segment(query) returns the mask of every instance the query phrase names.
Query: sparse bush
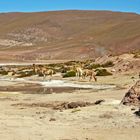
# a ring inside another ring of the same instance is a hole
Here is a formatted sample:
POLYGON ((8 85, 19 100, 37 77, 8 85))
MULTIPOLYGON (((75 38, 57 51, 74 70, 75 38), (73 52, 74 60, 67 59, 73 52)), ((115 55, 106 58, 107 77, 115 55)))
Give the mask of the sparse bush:
POLYGON ((96 76, 108 76, 113 74, 109 72, 105 69, 96 69, 96 73, 97 71, 96 76))
POLYGON ((91 69, 95 69, 101 67, 101 65, 99 64, 93 64, 89 66, 90 68, 91 69))
POLYGON ((111 61, 107 61, 106 63, 102 64, 102 67, 113 67, 114 65, 115 64, 111 61))
POLYGON ((70 77, 75 77, 76 76, 76 72, 74 71, 69 71, 63 75, 63 78, 70 77))
POLYGON ((134 58, 140 58, 140 54, 139 53, 135 53, 137 54, 134 54, 134 58))
POLYGON ((81 111, 81 109, 75 109, 71 111, 71 113, 75 113, 81 111))
POLYGON ((8 71, 2 70, 0 71, 0 75, 7 75, 8 73, 8 71))
POLYGON ((77 64, 81 64, 83 62, 79 61, 69 61, 64 63, 66 64, 64 65, 71 66, 77 64))
POLYGON ((24 71, 26 72, 20 72, 18 77, 17 75, 18 78, 28 77, 36 74, 34 73, 36 72, 30 71, 24 71))

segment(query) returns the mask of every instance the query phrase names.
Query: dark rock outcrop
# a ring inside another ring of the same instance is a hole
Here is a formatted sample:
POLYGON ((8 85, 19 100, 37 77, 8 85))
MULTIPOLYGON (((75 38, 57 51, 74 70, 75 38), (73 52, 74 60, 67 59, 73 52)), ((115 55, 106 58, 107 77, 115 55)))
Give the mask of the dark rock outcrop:
POLYGON ((140 117, 140 108, 139 110, 134 112, 134 114, 138 117, 140 117))
POLYGON ((98 100, 93 104, 97 105, 103 103, 101 102, 105 102, 105 100, 98 100))
POLYGON ((54 109, 71 109, 80 107, 84 107, 92 105, 94 105, 94 103, 86 102, 79 101, 77 102, 66 102, 61 104, 54 107, 54 109))
POLYGON ((121 104, 125 105, 129 105, 140 106, 140 80, 138 81, 137 81, 135 85, 131 87, 131 88, 125 95, 121 102, 121 104))

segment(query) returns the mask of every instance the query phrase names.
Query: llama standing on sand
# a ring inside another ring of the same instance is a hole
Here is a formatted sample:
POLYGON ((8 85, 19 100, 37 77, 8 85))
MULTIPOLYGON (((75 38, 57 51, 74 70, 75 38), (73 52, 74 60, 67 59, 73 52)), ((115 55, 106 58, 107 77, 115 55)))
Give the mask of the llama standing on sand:
POLYGON ((82 68, 79 66, 74 66, 74 68, 73 68, 76 73, 76 77, 80 78, 78 79, 82 78, 83 72, 82 68))
POLYGON ((96 75, 94 71, 92 70, 87 69, 83 70, 83 77, 82 75, 83 79, 84 79, 89 76, 89 80, 90 82, 93 78, 94 79, 96 83, 97 80, 96 75))
POLYGON ((10 81, 11 80, 15 79, 12 77, 17 73, 13 70, 9 71, 7 75, 10 77, 10 81))
POLYGON ((51 80, 54 73, 54 70, 50 69, 44 69, 43 68, 42 73, 45 81, 46 77, 46 76, 50 76, 50 80, 51 80))
POLYGON ((41 74, 42 75, 44 80, 46 79, 46 76, 50 76, 50 81, 54 73, 54 70, 46 68, 42 66, 35 67, 37 66, 34 64, 33 65, 33 72, 34 72, 39 75, 41 74))
POLYGON ((77 66, 78 67, 74 66, 74 69, 76 73, 76 78, 77 76, 80 80, 80 78, 85 79, 87 77, 89 77, 89 81, 91 81, 93 78, 96 82, 97 80, 96 75, 94 71, 93 70, 85 69, 81 68, 83 67, 77 66))
POLYGON ((37 73, 35 72, 37 72, 36 69, 37 71, 36 65, 37 64, 33 64, 33 72, 37 73))

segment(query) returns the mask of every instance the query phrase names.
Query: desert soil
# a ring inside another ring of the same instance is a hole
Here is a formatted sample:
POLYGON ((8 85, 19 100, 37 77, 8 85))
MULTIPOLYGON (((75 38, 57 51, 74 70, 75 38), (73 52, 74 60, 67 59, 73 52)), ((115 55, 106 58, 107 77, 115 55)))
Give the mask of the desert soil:
MULTIPOLYGON (((138 77, 136 74, 132 73, 129 74, 119 74, 111 76, 103 77, 99 77, 97 83, 93 82, 89 84, 114 84, 118 87, 112 89, 100 90, 95 90, 91 89, 85 90, 72 90, 72 92, 68 92, 65 90, 58 93, 53 92, 50 94, 45 93, 41 94, 40 92, 33 94, 33 91, 27 93, 22 91, 9 91, 3 90, 4 87, 7 88, 15 85, 25 89, 31 84, 22 84, 22 81, 18 83, 19 82, 7 81, 1 80, 0 91, 0 139, 3 140, 139 140, 140 122, 140 118, 134 115, 134 112, 139 108, 127 106, 120 105, 120 102, 125 94, 132 85, 137 81, 138 77), (50 106, 58 102, 72 102, 81 101, 90 102, 94 102, 101 99, 106 100, 100 105, 96 105, 78 108, 74 109, 60 110, 55 110, 50 107, 46 106, 42 106, 39 104, 50 104, 50 106), (32 104, 36 104, 35 106, 32 104)), ((30 90, 37 86, 32 84, 30 90)), ((74 82, 74 79, 66 79, 74 82)), ((88 82, 78 82, 82 84, 88 82)))

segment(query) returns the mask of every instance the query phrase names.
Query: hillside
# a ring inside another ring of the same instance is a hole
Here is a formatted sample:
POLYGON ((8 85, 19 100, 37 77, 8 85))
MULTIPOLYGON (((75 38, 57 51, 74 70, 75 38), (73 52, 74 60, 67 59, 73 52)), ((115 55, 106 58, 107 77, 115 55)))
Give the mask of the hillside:
POLYGON ((66 59, 82 59, 95 58, 99 56, 103 56, 107 54, 119 54, 127 52, 138 51, 140 50, 140 15, 135 14, 131 13, 127 13, 104 11, 56 11, 52 12, 25 13, 0 13, 0 61, 20 61, 31 60, 66 59))

